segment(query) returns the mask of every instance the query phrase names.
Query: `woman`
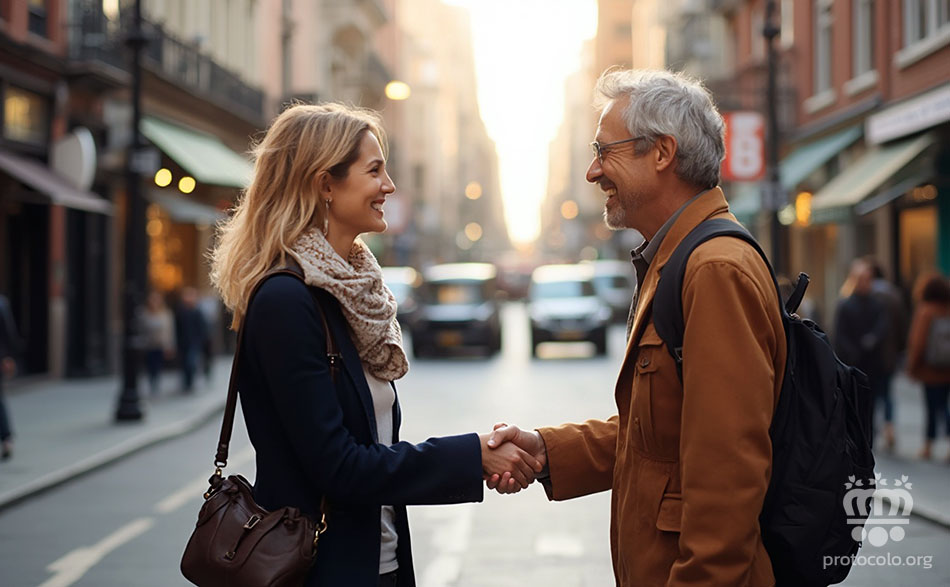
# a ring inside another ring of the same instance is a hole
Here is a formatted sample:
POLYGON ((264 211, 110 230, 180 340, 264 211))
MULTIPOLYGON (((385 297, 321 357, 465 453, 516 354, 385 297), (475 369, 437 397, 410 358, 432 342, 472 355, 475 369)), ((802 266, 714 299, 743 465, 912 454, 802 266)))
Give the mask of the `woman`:
POLYGON ((393 296, 382 282, 379 264, 357 235, 387 229, 382 206, 395 187, 386 170, 385 137, 376 113, 335 104, 292 106, 276 119, 257 148, 254 177, 231 218, 224 225, 213 258, 212 280, 234 316, 232 327, 244 327, 244 358, 239 366, 238 385, 246 425, 257 456, 256 500, 266 509, 293 506, 316 518, 325 497, 328 529, 320 541, 316 562, 305 584, 335 586, 415 585, 405 505, 481 501, 483 476, 500 474, 509 487, 526 487, 541 464, 515 446, 487 449, 488 433, 435 438, 416 445, 397 441, 401 416, 393 382, 408 372, 393 296), (334 383, 326 353, 327 343, 321 313, 342 356, 342 367, 334 383), (268 278, 251 301, 249 292, 271 268, 296 264, 302 271, 303 281, 284 274, 268 278))
POLYGON ((943 420, 946 433, 950 433, 950 411, 948 407, 948 395, 950 391, 950 368, 946 354, 936 347, 947 348, 948 341, 939 339, 940 332, 950 319, 950 284, 942 275, 934 273, 923 275, 918 279, 914 294, 916 306, 908 337, 907 360, 907 371, 910 376, 924 384, 926 416, 926 428, 924 444, 919 454, 922 459, 931 459, 932 446, 935 439, 938 421, 943 420))
POLYGON ((166 307, 161 293, 154 291, 148 295, 145 310, 142 317, 145 345, 145 360, 151 396, 158 396, 160 389, 160 374, 165 360, 171 358, 174 354, 174 323, 171 311, 166 307))

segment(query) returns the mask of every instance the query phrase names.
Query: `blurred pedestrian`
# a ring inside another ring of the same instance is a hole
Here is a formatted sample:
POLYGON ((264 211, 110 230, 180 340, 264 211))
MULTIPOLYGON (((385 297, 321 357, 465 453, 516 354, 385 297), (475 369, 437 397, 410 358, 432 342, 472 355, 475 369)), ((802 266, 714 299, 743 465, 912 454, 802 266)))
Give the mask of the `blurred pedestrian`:
POLYGON ((884 306, 888 319, 888 330, 882 342, 880 370, 881 374, 880 395, 875 396, 875 412, 879 407, 883 408, 883 418, 884 422, 883 435, 884 446, 889 451, 894 451, 896 440, 894 429, 894 405, 892 394, 893 375, 897 370, 907 337, 907 314, 900 290, 884 276, 883 268, 873 255, 863 258, 872 270, 871 295, 884 306))
POLYGON ((181 297, 175 319, 178 358, 182 369, 182 385, 184 393, 190 393, 193 389, 195 376, 205 340, 207 336, 207 327, 204 316, 198 306, 198 295, 195 287, 184 287, 181 293, 181 297))
POLYGON ((220 337, 220 309, 218 297, 209 292, 201 296, 198 301, 198 307, 203 315, 206 327, 206 335, 203 342, 201 355, 202 359, 202 368, 206 379, 210 382, 212 375, 213 359, 217 346, 217 341, 220 337))
POLYGON ((3 387, 4 378, 13 376, 16 371, 15 357, 19 346, 19 339, 9 302, 5 296, 0 295, 0 459, 7 460, 12 457, 13 445, 13 433, 8 412, 6 406, 3 387))
POLYGON ((148 296, 146 306, 142 316, 142 323, 145 342, 145 360, 151 396, 156 396, 159 392, 161 371, 166 359, 171 359, 174 355, 174 322, 172 314, 165 304, 161 292, 153 291, 148 296))
POLYGON ((909 332, 907 350, 907 371, 909 375, 924 384, 926 423, 924 444, 919 454, 920 458, 929 459, 932 455, 932 446, 936 436, 938 422, 943 420, 946 434, 950 435, 950 409, 947 404, 950 393, 950 284, 944 276, 936 273, 927 273, 918 279, 914 289, 915 309, 909 332))
POLYGON ((856 259, 852 263, 848 277, 841 289, 841 297, 836 312, 833 337, 835 352, 842 361, 863 371, 867 376, 873 399, 884 398, 887 394, 889 377, 883 364, 885 340, 890 327, 890 321, 884 304, 872 294, 873 271, 869 263, 863 259, 856 259))

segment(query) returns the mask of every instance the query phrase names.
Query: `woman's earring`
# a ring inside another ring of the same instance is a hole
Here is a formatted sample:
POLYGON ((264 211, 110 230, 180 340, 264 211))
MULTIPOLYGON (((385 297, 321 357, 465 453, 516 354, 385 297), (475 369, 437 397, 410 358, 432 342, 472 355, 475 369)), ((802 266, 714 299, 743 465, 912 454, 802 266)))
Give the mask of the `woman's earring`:
POLYGON ((328 236, 329 221, 330 201, 328 198, 325 202, 325 212, 323 224, 323 229, 322 231, 324 236, 328 236))

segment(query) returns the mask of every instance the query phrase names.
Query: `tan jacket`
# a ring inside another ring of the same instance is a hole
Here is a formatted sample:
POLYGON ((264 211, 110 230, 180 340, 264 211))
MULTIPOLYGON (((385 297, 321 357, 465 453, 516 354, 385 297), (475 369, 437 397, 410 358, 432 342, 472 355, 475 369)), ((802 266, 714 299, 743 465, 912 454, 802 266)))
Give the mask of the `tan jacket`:
POLYGON ((607 420, 539 429, 547 448, 550 469, 549 498, 559 501, 612 488, 611 549, 617 585, 642 587, 668 585, 773 586, 772 567, 761 540, 758 518, 771 474, 771 446, 768 431, 780 389, 786 355, 786 344, 776 291, 766 266, 752 246, 735 238, 715 238, 698 247, 689 258, 683 286, 683 302, 685 322, 683 387, 679 381, 672 358, 658 336, 650 318, 659 273, 680 241, 701 221, 716 217, 733 219, 720 188, 699 197, 684 210, 665 237, 644 278, 631 337, 614 392, 619 415, 607 420))

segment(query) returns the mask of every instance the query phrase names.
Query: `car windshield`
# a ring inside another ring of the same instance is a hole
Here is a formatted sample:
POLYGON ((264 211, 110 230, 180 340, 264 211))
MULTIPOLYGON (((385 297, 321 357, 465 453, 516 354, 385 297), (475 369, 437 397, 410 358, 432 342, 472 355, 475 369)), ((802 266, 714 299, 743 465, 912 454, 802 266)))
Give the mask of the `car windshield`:
POLYGON ((616 275, 614 276, 608 275, 594 277, 595 286, 602 289, 620 289, 628 287, 628 281, 622 276, 616 275))
POLYGON ((567 298, 585 297, 595 295, 591 282, 587 281, 553 281, 551 282, 545 282, 535 283, 532 288, 532 297, 536 299, 567 298))
POLYGON ((429 283, 425 288, 424 297, 426 302, 432 304, 465 305, 482 304, 487 298, 484 291, 485 286, 483 281, 448 281, 444 282, 429 283))

